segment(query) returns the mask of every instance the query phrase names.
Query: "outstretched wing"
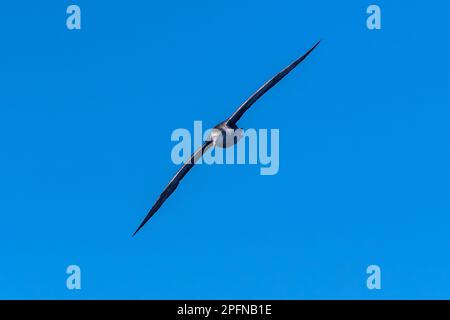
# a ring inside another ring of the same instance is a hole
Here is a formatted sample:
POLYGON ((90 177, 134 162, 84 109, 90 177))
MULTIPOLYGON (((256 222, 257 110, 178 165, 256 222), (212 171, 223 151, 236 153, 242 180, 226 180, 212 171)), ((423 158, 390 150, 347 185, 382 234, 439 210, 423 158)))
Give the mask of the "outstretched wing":
POLYGON ((249 108, 262 96, 274 86, 282 79, 299 64, 317 47, 320 42, 319 40, 315 45, 302 56, 293 62, 287 67, 280 72, 278 74, 268 81, 260 88, 249 98, 227 119, 227 123, 231 125, 235 125, 236 123, 249 108))
POLYGON ((190 159, 187 160, 175 175, 160 195, 149 212, 140 225, 134 233, 133 237, 146 223, 158 210, 161 206, 174 191, 177 187, 179 183, 195 164, 202 156, 206 150, 210 148, 212 144, 212 140, 207 141, 191 155, 190 159))

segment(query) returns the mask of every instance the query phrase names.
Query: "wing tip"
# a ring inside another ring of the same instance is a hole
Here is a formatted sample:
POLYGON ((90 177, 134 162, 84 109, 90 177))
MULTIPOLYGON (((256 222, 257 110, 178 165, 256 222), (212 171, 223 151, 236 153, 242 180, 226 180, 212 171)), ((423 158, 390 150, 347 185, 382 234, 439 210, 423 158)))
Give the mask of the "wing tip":
POLYGON ((324 39, 321 39, 317 41, 308 52, 308 54, 312 52, 322 41, 324 39))
POLYGON ((143 226, 144 226, 145 222, 143 223, 141 223, 141 224, 136 230, 133 234, 132 237, 136 237, 134 236, 140 231, 143 226))

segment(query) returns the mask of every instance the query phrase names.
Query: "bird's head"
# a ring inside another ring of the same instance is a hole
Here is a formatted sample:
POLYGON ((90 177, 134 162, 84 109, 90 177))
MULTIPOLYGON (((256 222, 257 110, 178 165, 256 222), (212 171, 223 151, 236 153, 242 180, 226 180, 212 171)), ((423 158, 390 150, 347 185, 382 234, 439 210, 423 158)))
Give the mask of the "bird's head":
POLYGON ((210 135, 210 139, 213 143, 213 146, 216 146, 222 148, 227 148, 232 146, 236 144, 242 138, 244 134, 242 129, 238 128, 234 129, 228 128, 224 130, 225 129, 221 129, 213 128, 210 135))
POLYGON ((214 147, 216 145, 219 139, 222 135, 222 131, 216 128, 212 128, 210 133, 207 139, 207 141, 212 141, 214 147))

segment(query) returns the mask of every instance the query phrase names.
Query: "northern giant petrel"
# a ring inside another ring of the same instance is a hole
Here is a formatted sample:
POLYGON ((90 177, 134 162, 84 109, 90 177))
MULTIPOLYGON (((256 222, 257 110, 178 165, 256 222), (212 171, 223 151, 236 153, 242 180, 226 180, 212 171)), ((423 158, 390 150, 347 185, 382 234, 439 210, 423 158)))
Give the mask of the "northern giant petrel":
POLYGON ((191 155, 190 159, 185 162, 163 191, 133 235, 134 236, 157 211, 166 200, 175 190, 179 183, 194 165, 210 147, 228 147, 234 145, 242 137, 242 129, 238 128, 236 123, 251 106, 262 96, 282 79, 308 56, 318 45, 320 40, 309 50, 302 56, 293 62, 267 82, 261 87, 240 106, 231 116, 214 127, 211 133, 202 146, 191 155))

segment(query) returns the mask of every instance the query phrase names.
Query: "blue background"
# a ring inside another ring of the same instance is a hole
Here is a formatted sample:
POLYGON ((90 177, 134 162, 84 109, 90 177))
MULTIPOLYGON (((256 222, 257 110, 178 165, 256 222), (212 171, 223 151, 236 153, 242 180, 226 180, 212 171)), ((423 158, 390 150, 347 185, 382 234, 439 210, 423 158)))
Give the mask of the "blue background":
POLYGON ((82 11, 82 31, 69 31, 66 27, 66 9, 70 1, 2 1, 0 5, 1 64, 0 79, 0 298, 55 299, 131 298, 138 299, 199 299, 232 298, 240 299, 381 298, 450 298, 450 154, 449 150, 450 84, 448 1, 375 1, 382 8, 382 30, 370 31, 366 27, 368 1, 132 1, 122 2, 76 0, 82 11), (239 124, 245 128, 280 128, 280 172, 274 176, 260 176, 258 166, 197 166, 135 239, 130 236, 178 167, 171 162, 171 132, 177 128, 192 128, 195 119, 210 127, 225 118, 258 87, 321 38, 323 42, 304 63, 252 107, 239 124), (82 291, 66 289, 66 267, 72 263, 82 267, 82 291), (366 268, 375 263, 382 269, 382 289, 370 291, 366 286, 366 268), (225 205, 219 201, 225 191, 234 201, 225 205))

